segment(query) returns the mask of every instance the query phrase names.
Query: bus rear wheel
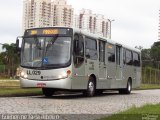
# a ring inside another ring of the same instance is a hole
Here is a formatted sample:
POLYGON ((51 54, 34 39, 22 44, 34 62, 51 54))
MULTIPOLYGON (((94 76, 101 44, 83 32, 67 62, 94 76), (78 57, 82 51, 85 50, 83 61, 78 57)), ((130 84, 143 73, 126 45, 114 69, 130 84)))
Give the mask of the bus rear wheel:
POLYGON ((132 83, 130 79, 129 79, 127 83, 127 87, 124 89, 119 90, 119 93, 122 94, 130 94, 132 90, 132 83))
POLYGON ((88 83, 87 90, 83 92, 84 95, 88 97, 93 97, 95 93, 96 85, 93 77, 90 77, 88 83))
POLYGON ((51 97, 54 93, 54 90, 51 88, 42 88, 42 90, 43 94, 47 97, 51 97))
POLYGON ((103 90, 96 90, 95 94, 98 95, 102 95, 103 94, 103 90))

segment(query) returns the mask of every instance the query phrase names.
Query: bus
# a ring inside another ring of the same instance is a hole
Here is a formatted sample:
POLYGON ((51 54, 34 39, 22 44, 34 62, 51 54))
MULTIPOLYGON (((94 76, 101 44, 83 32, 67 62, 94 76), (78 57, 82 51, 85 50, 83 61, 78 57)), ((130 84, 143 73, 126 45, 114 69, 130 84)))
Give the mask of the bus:
MULTIPOLYGON (((21 55, 20 74, 20 83, 22 88, 41 88, 43 93, 47 97, 52 96, 55 92, 60 90, 73 91, 81 91, 86 96, 92 97, 97 94, 101 94, 105 90, 117 90, 121 94, 130 94, 133 88, 139 87, 141 82, 141 51, 135 48, 132 48, 111 40, 106 38, 77 29, 69 27, 44 27, 42 28, 34 28, 25 30, 24 36, 22 38, 22 42, 20 51, 21 55)), ((17 37, 16 45, 18 49, 19 38, 17 37)))

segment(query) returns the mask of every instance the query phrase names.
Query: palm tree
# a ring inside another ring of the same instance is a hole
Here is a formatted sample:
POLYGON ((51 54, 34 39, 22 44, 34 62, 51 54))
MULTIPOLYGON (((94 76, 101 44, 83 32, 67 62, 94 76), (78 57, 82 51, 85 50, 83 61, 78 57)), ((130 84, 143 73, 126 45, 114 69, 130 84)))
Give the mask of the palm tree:
POLYGON ((4 54, 5 64, 7 66, 8 72, 8 76, 13 76, 16 68, 15 67, 18 63, 19 62, 19 58, 15 51, 16 51, 16 46, 15 48, 16 45, 12 43, 13 44, 3 44, 2 49, 5 49, 5 52, 2 54, 4 54))

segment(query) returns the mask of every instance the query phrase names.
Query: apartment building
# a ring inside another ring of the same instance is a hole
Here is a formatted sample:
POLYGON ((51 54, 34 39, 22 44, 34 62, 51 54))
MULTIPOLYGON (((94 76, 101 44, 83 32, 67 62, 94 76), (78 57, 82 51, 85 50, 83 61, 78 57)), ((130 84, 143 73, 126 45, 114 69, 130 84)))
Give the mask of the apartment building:
MULTIPOLYGON (((77 18, 73 20, 76 21, 78 20, 76 19, 79 19, 79 23, 78 26, 79 24, 78 28, 79 28, 92 33, 98 34, 105 37, 110 38, 111 38, 110 32, 111 34, 110 29, 111 27, 110 26, 111 22, 106 18, 105 17, 104 15, 97 14, 93 14, 91 10, 87 9, 82 9, 80 12, 80 13, 79 17, 74 17, 77 18)), ((77 26, 78 25, 74 26, 77 27, 77 26)))
POLYGON ((66 0, 24 0, 23 3, 23 26, 22 31, 24 32, 25 29, 37 27, 58 26, 73 26, 73 14, 74 10, 71 5, 67 5, 67 4, 66 0))

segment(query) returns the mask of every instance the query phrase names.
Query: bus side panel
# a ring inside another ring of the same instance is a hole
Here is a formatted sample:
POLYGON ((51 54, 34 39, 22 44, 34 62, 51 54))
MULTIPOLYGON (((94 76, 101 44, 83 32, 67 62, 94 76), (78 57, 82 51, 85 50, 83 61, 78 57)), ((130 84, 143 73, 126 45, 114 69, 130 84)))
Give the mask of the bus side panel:
POLYGON ((139 64, 138 65, 134 65, 135 74, 134 78, 135 76, 135 82, 134 80, 133 88, 139 87, 141 83, 141 61, 140 52, 139 54, 139 58, 138 56, 139 62, 139 64))
POLYGON ((134 87, 140 87, 141 81, 141 68, 139 68, 141 67, 137 68, 136 81, 136 86, 134 87))
POLYGON ((131 77, 132 81, 132 83, 134 83, 133 80, 133 75, 134 77, 133 72, 133 67, 129 65, 126 65, 125 63, 123 70, 123 78, 124 80, 123 85, 125 85, 121 88, 126 88, 127 87, 127 83, 130 77, 131 77))
POLYGON ((85 74, 85 63, 83 63, 80 67, 76 68, 75 67, 73 64, 72 69, 73 72, 72 77, 72 89, 75 89, 79 90, 83 89, 87 89, 88 78, 85 74))

